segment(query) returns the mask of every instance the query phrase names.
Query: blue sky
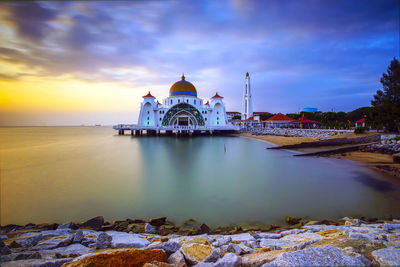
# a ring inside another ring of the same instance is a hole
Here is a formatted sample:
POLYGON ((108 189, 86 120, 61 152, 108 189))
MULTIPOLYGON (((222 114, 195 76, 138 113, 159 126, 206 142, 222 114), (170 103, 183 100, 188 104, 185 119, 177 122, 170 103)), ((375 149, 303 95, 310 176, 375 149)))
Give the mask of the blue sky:
MULTIPOLYGON (((167 96, 169 88, 184 72, 187 79, 197 87, 199 97, 210 98, 216 91, 224 96, 228 111, 240 111, 245 73, 250 72, 255 111, 284 112, 296 112, 303 107, 316 107, 323 111, 350 111, 359 107, 369 105, 373 95, 380 86, 379 80, 393 57, 399 57, 399 13, 398 0, 372 1, 311 0, 307 1, 241 1, 237 0, 203 1, 151 1, 126 2, 95 1, 0 3, 0 59, 23 67, 16 69, 0 68, 0 79, 15 82, 35 77, 42 80, 66 77, 93 85, 103 83, 121 85, 126 92, 125 98, 143 95, 149 90, 160 100, 167 96)), ((121 110, 125 114, 138 112, 140 98, 132 100, 133 105, 121 110)), ((84 112, 98 112, 107 117, 107 112, 113 113, 112 107, 105 110, 95 107, 84 112)), ((80 108, 62 111, 65 117, 68 112, 80 112, 80 108)), ((107 123, 117 123, 117 116, 111 116, 107 123)), ((118 96, 123 98, 123 93, 118 91, 118 96)))

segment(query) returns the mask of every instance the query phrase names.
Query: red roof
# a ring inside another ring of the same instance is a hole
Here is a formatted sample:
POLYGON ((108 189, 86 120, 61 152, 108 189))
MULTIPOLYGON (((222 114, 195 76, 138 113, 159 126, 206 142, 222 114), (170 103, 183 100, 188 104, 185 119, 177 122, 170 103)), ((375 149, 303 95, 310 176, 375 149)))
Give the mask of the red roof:
POLYGON ((246 119, 247 120, 254 120, 254 116, 252 116, 246 119))
POLYGON ((293 121, 293 123, 317 123, 319 122, 315 121, 309 119, 304 116, 301 117, 297 120, 293 121))
POLYGON ((219 95, 218 95, 217 91, 216 94, 211 98, 224 98, 222 97, 219 95))
POLYGON ((147 95, 143 96, 144 97, 151 97, 155 98, 155 97, 151 95, 150 90, 147 95))
POLYGON ((359 120, 354 123, 365 123, 365 118, 363 118, 359 120))
POLYGON ((205 105, 209 105, 209 101, 208 100, 205 104, 205 105))
POLYGON ((293 121, 293 119, 287 116, 280 113, 277 114, 266 120, 264 121, 293 121))

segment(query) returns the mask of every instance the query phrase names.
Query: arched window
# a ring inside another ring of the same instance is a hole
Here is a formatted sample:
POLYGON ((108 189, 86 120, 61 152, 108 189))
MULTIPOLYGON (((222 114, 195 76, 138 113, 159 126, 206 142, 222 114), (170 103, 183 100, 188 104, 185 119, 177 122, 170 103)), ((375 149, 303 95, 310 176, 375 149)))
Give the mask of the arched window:
POLYGON ((180 99, 178 99, 178 103, 180 103, 180 99))
POLYGON ((147 114, 150 114, 149 110, 148 112, 147 110, 147 114))
POLYGON ((170 103, 172 106, 173 101, 171 99, 170 103))
POLYGON ((194 100, 194 104, 196 105, 196 100, 194 100))
POLYGON ((189 100, 187 98, 186 102, 189 103, 189 100))

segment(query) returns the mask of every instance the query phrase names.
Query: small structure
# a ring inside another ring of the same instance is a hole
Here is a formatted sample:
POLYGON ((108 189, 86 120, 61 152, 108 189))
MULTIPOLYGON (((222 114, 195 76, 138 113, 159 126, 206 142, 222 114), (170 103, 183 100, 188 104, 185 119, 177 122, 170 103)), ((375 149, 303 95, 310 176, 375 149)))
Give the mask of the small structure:
POLYGON ((363 118, 361 119, 356 121, 355 124, 356 127, 365 127, 365 118, 363 118))
POLYGON ((279 113, 264 121, 263 122, 263 123, 265 127, 269 127, 276 128, 274 127, 282 128, 286 128, 290 126, 294 120, 294 119, 280 113, 279 113))
POLYGON ((307 118, 303 115, 303 116, 298 119, 299 120, 292 121, 292 122, 296 127, 301 128, 315 128, 317 123, 319 122, 315 121, 314 121, 307 118))
POLYGON ((228 121, 232 120, 234 116, 241 116, 241 113, 239 112, 231 112, 227 111, 226 113, 228 121))

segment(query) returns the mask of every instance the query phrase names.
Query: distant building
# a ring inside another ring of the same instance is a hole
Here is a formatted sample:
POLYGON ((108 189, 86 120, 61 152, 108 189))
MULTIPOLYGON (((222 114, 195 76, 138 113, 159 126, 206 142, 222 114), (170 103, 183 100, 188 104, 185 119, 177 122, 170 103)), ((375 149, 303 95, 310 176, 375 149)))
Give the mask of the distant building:
POLYGON ((252 116, 253 116, 252 101, 251 91, 250 86, 250 77, 248 72, 246 73, 245 82, 245 88, 243 97, 243 101, 242 106, 243 104, 242 111, 242 120, 245 120, 252 116))
POLYGON ((227 117, 228 121, 233 119, 234 116, 241 116, 241 113, 239 112, 228 112, 230 111, 226 112, 227 117))
POLYGON ((318 112, 318 109, 317 108, 305 107, 307 108, 303 108, 299 111, 302 112, 318 112))

